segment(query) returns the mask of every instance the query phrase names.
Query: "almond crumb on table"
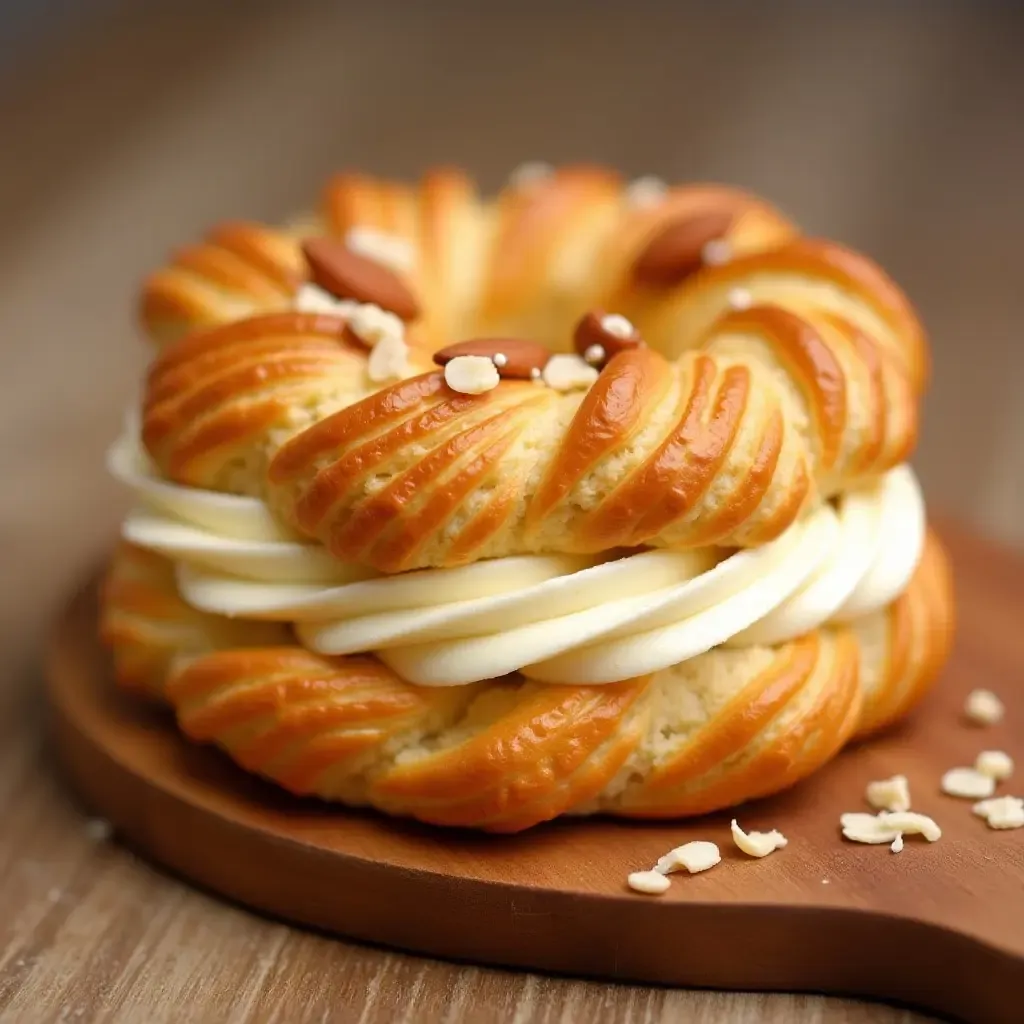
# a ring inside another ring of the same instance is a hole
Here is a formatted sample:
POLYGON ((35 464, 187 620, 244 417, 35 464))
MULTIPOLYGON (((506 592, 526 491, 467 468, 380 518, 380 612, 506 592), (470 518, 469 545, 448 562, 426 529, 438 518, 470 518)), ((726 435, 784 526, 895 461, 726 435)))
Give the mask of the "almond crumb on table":
POLYGON ((990 828, 999 830, 1004 829, 1014 829, 1024 827, 1024 799, 1012 796, 1004 796, 996 798, 987 799, 973 805, 972 812, 976 815, 985 819, 990 828))
POLYGON ((865 796, 867 803, 876 809, 891 811, 908 811, 911 806, 911 800, 908 781, 904 775, 895 775, 890 778, 869 783, 866 789, 865 796))
POLYGON ((920 834, 929 842, 934 842, 941 838, 941 829, 933 819, 926 815, 909 811, 881 811, 876 815, 860 812, 851 812, 841 815, 840 822, 844 838, 856 842, 871 844, 892 844, 903 834, 920 834))
POLYGON ((980 799, 992 796, 995 790, 995 780, 992 776, 985 774, 972 767, 956 767, 947 771, 942 777, 940 785, 942 792, 951 796, 970 799, 980 799))
POLYGON ((736 819, 732 819, 731 826, 731 832, 736 846, 743 852, 752 857, 762 858, 787 845, 789 841, 782 833, 774 829, 768 832, 745 832, 739 825, 736 819))
POLYGON ((721 862, 720 850, 715 843, 708 841, 691 841, 670 851, 659 859, 655 868, 657 872, 666 874, 683 869, 692 874, 707 870, 721 862))
POLYGON ((999 750, 987 750, 979 753, 974 766, 976 771, 997 781, 1004 781, 1010 778, 1014 769, 1014 763, 1009 754, 999 750))
POLYGON ((976 689, 969 694, 965 701, 964 712, 968 720, 978 725, 990 725, 999 723, 1003 719, 1006 709, 999 697, 991 691, 984 689, 976 689))
POLYGON ((649 895, 659 895, 667 891, 671 884, 666 875, 655 870, 632 872, 626 880, 630 888, 637 892, 649 895))

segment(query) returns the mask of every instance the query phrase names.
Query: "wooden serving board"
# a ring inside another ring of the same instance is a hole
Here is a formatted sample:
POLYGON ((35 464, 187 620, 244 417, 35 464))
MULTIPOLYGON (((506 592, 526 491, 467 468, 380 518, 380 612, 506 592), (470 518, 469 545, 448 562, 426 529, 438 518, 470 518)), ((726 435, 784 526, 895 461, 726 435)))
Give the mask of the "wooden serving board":
MULTIPOLYGON (((448 958, 617 979, 730 989, 807 990, 898 1000, 981 1024, 1024 1021, 1024 830, 993 832, 963 802, 940 794, 938 780, 946 768, 971 762, 980 749, 1005 749, 1024 767, 1024 699, 1015 699, 1024 679, 1023 571, 994 560, 985 590, 972 585, 960 594, 964 620, 953 661, 936 692, 911 722, 881 739, 848 751, 814 778, 790 792, 739 810, 746 829, 782 829, 789 847, 763 860, 748 859, 731 844, 728 814, 671 825, 567 820, 507 838, 441 830, 299 800, 241 772, 215 750, 191 745, 176 733, 171 716, 114 690, 95 632, 95 587, 89 586, 72 601, 51 638, 48 674, 57 752, 73 782, 98 813, 111 820, 125 840, 176 872, 234 900, 280 917, 359 939, 448 958), (841 811, 862 810, 865 783, 897 773, 909 776, 915 808, 936 817, 945 834, 935 845, 911 837, 902 853, 842 841, 837 824, 841 811), (700 876, 675 876, 670 892, 660 898, 635 895, 624 886, 627 872, 648 867, 670 848, 694 838, 714 840, 723 850, 723 864, 700 876), (965 723, 960 712, 967 691, 985 685, 1006 697, 1008 720, 987 730, 965 723)), ((1011 781, 1000 792, 1022 793, 1024 784, 1011 781)))

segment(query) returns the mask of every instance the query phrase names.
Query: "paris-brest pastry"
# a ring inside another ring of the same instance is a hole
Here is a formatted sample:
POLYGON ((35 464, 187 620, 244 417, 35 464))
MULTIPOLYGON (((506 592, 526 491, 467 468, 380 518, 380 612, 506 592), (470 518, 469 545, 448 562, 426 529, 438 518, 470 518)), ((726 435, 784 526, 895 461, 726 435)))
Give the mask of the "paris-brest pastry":
POLYGON ((108 461, 136 496, 104 586, 102 627, 121 684, 170 705, 185 736, 217 745, 239 765, 293 792, 440 824, 510 832, 568 813, 663 818, 700 814, 784 789, 819 768, 843 747, 906 714, 930 686, 948 653, 954 613, 946 555, 926 523, 920 489, 909 465, 929 369, 926 341, 912 305, 872 261, 833 242, 807 237, 769 204, 729 187, 624 180, 603 168, 524 165, 493 199, 457 170, 439 169, 412 186, 349 173, 331 180, 314 212, 280 229, 253 223, 223 223, 146 280, 141 319, 156 348, 141 394, 108 461))

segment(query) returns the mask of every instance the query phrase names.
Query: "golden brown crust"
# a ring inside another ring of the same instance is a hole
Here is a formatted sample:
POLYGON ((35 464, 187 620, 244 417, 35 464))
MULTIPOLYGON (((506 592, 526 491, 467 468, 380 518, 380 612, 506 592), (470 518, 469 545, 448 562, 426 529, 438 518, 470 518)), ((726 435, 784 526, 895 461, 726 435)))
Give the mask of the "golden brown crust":
POLYGON ((406 684, 372 657, 350 657, 343 660, 319 657, 294 646, 220 651, 194 662, 168 682, 166 696, 176 709, 181 727, 193 740, 219 743, 245 769, 265 775, 295 793, 329 795, 329 778, 357 770, 360 763, 377 754, 388 741, 437 715, 466 701, 470 695, 443 690, 427 690, 406 684))
POLYGON ((562 814, 601 812, 641 818, 672 817, 708 812, 786 788, 819 768, 853 736, 872 732, 906 714, 929 688, 948 653, 952 629, 952 598, 946 558, 938 539, 929 533, 924 556, 906 594, 884 611, 841 629, 825 629, 773 648, 717 649, 667 671, 607 686, 545 686, 513 676, 468 687, 422 688, 405 682, 371 656, 327 658, 269 637, 249 651, 221 627, 237 625, 192 611, 176 596, 171 571, 158 557, 125 547, 116 554, 110 578, 128 582, 144 576, 145 596, 109 586, 105 596, 105 637, 115 652, 121 682, 163 696, 175 709, 181 729, 193 740, 216 743, 241 765, 297 793, 352 804, 366 804, 433 823, 512 832, 562 814), (187 645, 190 658, 171 661, 187 645))
POLYGON ((948 659, 955 632, 955 608, 951 568, 945 550, 933 532, 928 532, 920 564, 908 588, 889 608, 886 614, 869 617, 855 624, 858 633, 863 637, 862 646, 880 648, 883 652, 869 668, 872 685, 865 687, 865 703, 857 729, 858 737, 871 735, 905 716, 929 689, 948 659), (884 642, 873 641, 872 633, 884 630, 884 642))
POLYGON ((365 392, 365 351, 349 341, 342 318, 287 312, 230 323, 192 335, 164 351, 149 370, 143 410, 143 440, 150 453, 170 478, 186 484, 232 489, 226 473, 239 462, 262 467, 265 445, 276 435, 293 431, 327 409, 348 403, 365 392))
MULTIPOLYGON (((282 518, 342 556, 388 572, 533 551, 597 551, 614 544, 755 546, 781 533, 808 504, 904 461, 916 442, 918 397, 928 374, 922 329, 902 292, 870 260, 833 243, 804 237, 769 204, 738 190, 705 184, 669 190, 658 204, 634 202, 618 176, 602 168, 578 165, 510 186, 486 204, 462 172, 440 168, 415 187, 349 173, 336 177, 325 192, 322 231, 341 238, 354 228, 372 228, 406 240, 416 258, 407 278, 426 315, 410 329, 414 372, 428 364, 430 351, 466 337, 519 335, 569 350, 575 323, 591 307, 627 314, 651 348, 618 353, 586 396, 545 392, 504 380, 492 394, 468 397, 447 391, 436 374, 426 385, 398 383, 381 392, 367 379, 365 351, 353 351, 332 319, 280 314, 196 334, 175 346, 150 377, 145 442, 161 471, 173 481, 266 496, 282 518), (709 265, 702 255, 709 241, 726 246, 726 262, 709 265)), ((186 294, 197 302, 196 323, 220 321, 279 306, 303 272, 294 265, 299 239, 249 224, 218 230, 147 285, 148 301, 186 294)))
POLYGON ((116 550, 104 580, 101 595, 100 636, 113 653, 115 679, 123 687, 159 698, 165 696, 164 687, 176 669, 195 657, 224 649, 256 647, 289 640, 289 630, 278 624, 231 620, 197 611, 185 603, 177 592, 172 565, 162 557, 122 541, 116 550))
POLYGON ((760 306, 723 318, 704 354, 687 353, 671 366, 650 348, 622 352, 611 361, 584 398, 506 381, 484 396, 463 396, 448 390, 439 374, 399 383, 316 424, 281 447, 271 462, 267 479, 271 499, 285 518, 341 557, 389 571, 456 563, 466 548, 464 533, 480 514, 481 493, 490 482, 515 480, 518 500, 503 507, 504 521, 494 523, 486 546, 476 555, 495 556, 532 551, 598 551, 620 545, 754 545, 770 540, 793 522, 813 495, 828 494, 902 462, 916 435, 915 402, 890 366, 880 385, 875 362, 860 358, 870 343, 827 322, 820 328, 781 309, 760 306), (391 536, 401 533, 408 553, 400 563, 391 556, 391 536), (770 358, 789 376, 789 391, 774 384, 770 358))
POLYGON ((287 309, 297 288, 308 276, 305 262, 296 240, 282 232, 264 225, 246 222, 230 222, 216 226, 201 243, 179 249, 170 265, 150 275, 143 284, 140 307, 141 320, 148 333, 161 344, 166 344, 193 330, 265 312, 287 309))
POLYGON ((407 380, 368 395, 364 351, 348 344, 341 320, 290 313, 243 322, 191 337, 168 350, 151 372, 144 415, 144 443, 167 477, 190 485, 235 489, 225 478, 225 466, 249 466, 246 490, 269 495, 284 518, 341 556, 387 571, 456 563, 482 550, 468 536, 480 534, 480 515, 488 520, 485 554, 492 556, 531 550, 602 550, 615 545, 759 544, 793 523, 811 495, 833 492, 903 461, 917 436, 916 404, 905 383, 864 336, 827 315, 816 325, 780 308, 761 306, 723 316, 703 355, 688 353, 670 366, 651 349, 630 349, 613 358, 584 398, 509 380, 485 395, 463 396, 448 389, 440 372, 407 380), (516 481, 517 500, 481 508, 481 488, 516 481), (409 554, 399 563, 385 553, 399 533, 409 554), (789 391, 774 383, 777 371, 787 375, 789 391))
POLYGON ((628 789, 616 811, 633 817, 673 817, 701 814, 780 791, 812 773, 838 752, 855 730, 862 701, 859 679, 859 651, 852 635, 844 630, 822 630, 778 647, 766 668, 754 673, 710 722, 653 769, 641 784, 628 789))
POLYGON ((797 235, 797 228, 779 211, 761 199, 743 190, 718 184, 699 183, 670 189, 659 203, 634 205, 626 211, 621 224, 606 239, 595 262, 598 278, 595 295, 615 295, 617 288, 649 290, 653 293, 676 287, 698 273, 704 264, 704 247, 710 242, 722 243, 729 259, 776 248, 797 235), (652 247, 660 248, 662 271, 651 278, 642 271, 645 258, 649 259, 652 247), (669 264, 675 264, 675 273, 668 272, 669 264))
MULTIPOLYGON (((328 184, 318 221, 282 231, 251 224, 224 225, 149 279, 143 294, 143 322, 166 347, 149 375, 143 413, 143 442, 163 476, 183 484, 264 497, 281 520, 316 539, 341 559, 393 572, 532 551, 595 552, 615 547, 759 545, 781 534, 810 505, 905 461, 913 448, 928 363, 923 331, 902 292, 869 260, 833 243, 805 238, 773 207, 737 189, 701 185, 669 190, 657 203, 646 203, 604 168, 577 166, 511 184, 491 203, 458 170, 438 169, 416 187, 347 173, 328 184), (403 279, 423 313, 407 329, 412 377, 383 388, 368 379, 367 356, 341 317, 291 313, 296 290, 309 276, 300 254, 304 236, 343 239, 356 227, 405 239, 414 259, 403 279), (626 315, 648 346, 620 345, 587 392, 565 393, 514 378, 479 396, 456 393, 430 365, 435 350, 471 337, 522 337, 568 352, 579 317, 596 308, 626 315)), ((187 736, 223 747, 239 764, 291 790, 440 823, 511 832, 562 814, 603 812, 634 817, 667 817, 708 812, 784 788, 817 769, 849 740, 898 720, 927 690, 948 653, 953 611, 948 568, 939 541, 931 536, 908 592, 882 612, 775 647, 715 650, 670 669, 610 686, 546 686, 514 676, 465 687, 426 689, 406 683, 373 657, 327 658, 300 649, 282 627, 203 616, 181 603, 168 564, 128 546, 117 553, 105 594, 103 629, 123 684, 167 698, 187 736)))

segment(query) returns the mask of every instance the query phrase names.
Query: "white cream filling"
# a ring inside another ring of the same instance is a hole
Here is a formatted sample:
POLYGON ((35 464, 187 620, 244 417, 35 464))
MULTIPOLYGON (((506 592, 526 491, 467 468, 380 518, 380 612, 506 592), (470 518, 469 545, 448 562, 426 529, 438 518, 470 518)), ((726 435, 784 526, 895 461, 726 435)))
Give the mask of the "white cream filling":
POLYGON ((722 644, 737 646, 781 643, 830 622, 842 622, 883 608, 905 589, 919 560, 925 533, 923 500, 911 468, 899 466, 869 486, 842 496, 835 509, 825 504, 768 545, 731 554, 720 550, 614 552, 596 556, 557 555, 513 556, 447 569, 428 569, 392 575, 341 562, 278 523, 262 501, 175 485, 160 478, 130 430, 110 449, 108 469, 134 492, 139 501, 121 528, 125 538, 174 561, 182 597, 195 608, 216 614, 292 622, 303 645, 322 654, 375 652, 405 679, 424 685, 460 685, 519 671, 532 678, 551 683, 608 683, 663 669, 722 644))

